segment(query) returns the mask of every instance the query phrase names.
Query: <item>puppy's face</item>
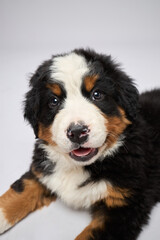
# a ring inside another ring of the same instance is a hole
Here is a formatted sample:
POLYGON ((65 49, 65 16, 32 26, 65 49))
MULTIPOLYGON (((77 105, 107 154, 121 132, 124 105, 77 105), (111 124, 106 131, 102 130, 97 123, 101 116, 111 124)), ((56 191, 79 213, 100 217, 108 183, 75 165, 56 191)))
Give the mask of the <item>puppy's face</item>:
POLYGON ((132 105, 137 103, 132 103, 133 99, 136 101, 137 92, 130 79, 122 72, 118 68, 111 60, 110 58, 102 55, 98 55, 94 52, 77 50, 68 54, 54 57, 49 61, 40 66, 36 73, 31 80, 32 89, 27 94, 25 110, 25 115, 32 125, 38 138, 42 139, 52 146, 54 151, 77 164, 88 165, 99 159, 103 159, 107 155, 113 154, 123 142, 124 132, 134 116, 134 108, 130 109, 132 105))

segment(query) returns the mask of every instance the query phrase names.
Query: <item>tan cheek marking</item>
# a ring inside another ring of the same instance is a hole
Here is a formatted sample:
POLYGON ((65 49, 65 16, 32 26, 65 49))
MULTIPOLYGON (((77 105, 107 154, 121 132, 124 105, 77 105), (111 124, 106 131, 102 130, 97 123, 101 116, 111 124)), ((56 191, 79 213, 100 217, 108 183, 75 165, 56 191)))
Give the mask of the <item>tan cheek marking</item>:
POLYGON ((129 191, 130 190, 118 188, 111 187, 113 186, 108 185, 107 187, 108 191, 108 195, 105 201, 108 207, 113 207, 111 208, 117 207, 121 207, 127 205, 126 200, 125 198, 129 197, 131 195, 129 191))
POLYGON ((90 92, 93 88, 95 84, 97 79, 98 79, 98 75, 94 75, 92 76, 87 76, 84 80, 84 84, 87 91, 90 92))
POLYGON ((102 230, 104 227, 104 217, 102 216, 100 216, 92 220, 92 222, 77 236, 75 240, 89 240, 89 239, 94 237, 93 235, 93 231, 97 229, 98 229, 102 230))
POLYGON ((43 140, 54 146, 56 145, 52 139, 51 126, 47 127, 46 127, 41 123, 39 123, 39 126, 38 137, 43 140))
POLYGON ((29 180, 25 179, 24 182, 24 191, 20 193, 15 192, 11 187, 5 194, 0 197, 0 207, 3 209, 5 217, 10 224, 13 225, 22 219, 30 213, 46 205, 47 206, 53 201, 56 199, 54 195, 53 197, 48 190, 39 183, 34 180, 29 180))
POLYGON ((107 141, 107 147, 111 147, 118 139, 118 138, 123 131, 127 128, 127 126, 131 124, 131 123, 126 117, 125 113, 123 109, 119 108, 121 115, 120 117, 115 116, 111 117, 109 117, 105 115, 104 116, 106 119, 106 127, 108 134, 107 141))
POLYGON ((59 85, 54 83, 55 84, 48 84, 46 85, 48 89, 49 88, 55 95, 60 96, 62 93, 61 89, 59 85))

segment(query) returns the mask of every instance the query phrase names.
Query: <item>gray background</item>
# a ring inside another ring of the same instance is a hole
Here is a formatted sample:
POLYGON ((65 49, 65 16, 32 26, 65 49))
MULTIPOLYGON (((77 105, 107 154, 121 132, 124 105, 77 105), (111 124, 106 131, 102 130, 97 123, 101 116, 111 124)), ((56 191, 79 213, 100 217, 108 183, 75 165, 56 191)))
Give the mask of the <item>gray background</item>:
MULTIPOLYGON (((66 52, 77 47, 90 47, 100 52, 111 54, 115 60, 121 62, 124 70, 136 80, 137 86, 140 92, 149 89, 156 87, 160 87, 160 1, 158 0, 94 0, 70 0, 66 1, 42 0, 0 0, 0 137, 0 150, 1 154, 0 163, 0 194, 4 193, 9 187, 11 183, 20 177, 29 167, 33 150, 34 136, 32 131, 23 118, 22 103, 24 95, 28 88, 28 82, 30 75, 43 60, 47 59, 53 54, 66 52)), ((1 240, 39 240, 46 239, 71 240, 89 223, 90 219, 88 213, 84 212, 71 210, 58 201, 48 207, 34 213, 22 221, 15 227, 2 236, 0 236, 1 240)), ((153 209, 149 226, 145 227, 144 231, 139 238, 139 240, 160 240, 160 230, 159 226, 160 218, 160 204, 153 209)))

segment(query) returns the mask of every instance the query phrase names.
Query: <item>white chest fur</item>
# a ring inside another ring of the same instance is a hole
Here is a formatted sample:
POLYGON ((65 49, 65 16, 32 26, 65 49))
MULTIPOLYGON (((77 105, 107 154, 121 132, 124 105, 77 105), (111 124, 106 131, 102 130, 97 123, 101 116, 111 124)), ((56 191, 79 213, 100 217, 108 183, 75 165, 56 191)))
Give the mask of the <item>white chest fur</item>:
POLYGON ((66 159, 65 158, 65 162, 63 158, 63 161, 60 160, 56 162, 56 166, 52 175, 46 176, 41 179, 42 183, 48 187, 52 192, 56 192, 56 193, 60 199, 66 203, 66 204, 75 208, 88 208, 97 201, 106 197, 107 195, 107 183, 104 181, 100 181, 96 183, 90 183, 84 186, 80 187, 80 185, 84 183, 89 177, 89 173, 85 171, 84 170, 81 166, 77 166, 73 167, 69 166, 66 159))

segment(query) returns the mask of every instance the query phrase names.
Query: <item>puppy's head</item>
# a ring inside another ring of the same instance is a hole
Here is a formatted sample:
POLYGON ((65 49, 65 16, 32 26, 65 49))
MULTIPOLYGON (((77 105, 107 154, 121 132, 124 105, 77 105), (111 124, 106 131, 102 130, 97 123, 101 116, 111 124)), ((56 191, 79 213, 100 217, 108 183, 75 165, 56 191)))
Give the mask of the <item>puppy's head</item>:
POLYGON ((64 156, 71 161, 83 165, 87 165, 92 163, 98 159, 102 159, 107 155, 113 154, 123 142, 124 132, 128 125, 132 123, 136 116, 138 97, 138 93, 131 79, 112 61, 110 56, 101 55, 89 50, 78 49, 68 54, 53 56, 51 60, 44 62, 37 70, 30 81, 30 91, 26 94, 25 107, 25 116, 33 127, 36 137, 40 138, 50 145, 54 151, 64 156))

